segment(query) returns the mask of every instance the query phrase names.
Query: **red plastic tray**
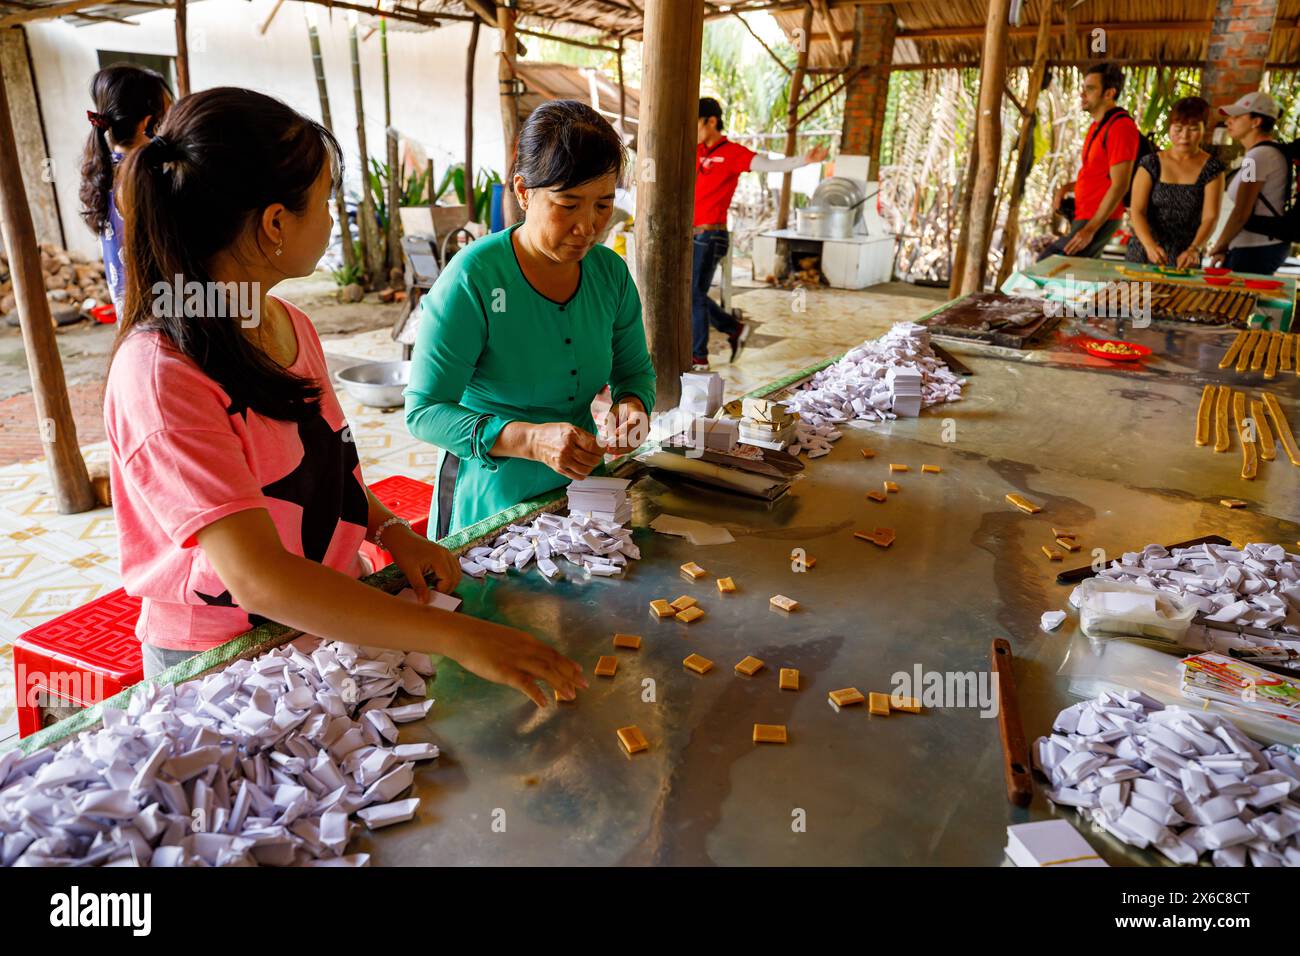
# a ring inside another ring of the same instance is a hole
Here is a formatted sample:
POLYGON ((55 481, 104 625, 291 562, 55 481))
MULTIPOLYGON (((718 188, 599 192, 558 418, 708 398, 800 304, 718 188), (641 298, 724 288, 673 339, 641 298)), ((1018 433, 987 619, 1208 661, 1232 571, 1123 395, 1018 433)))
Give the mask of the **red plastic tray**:
POLYGON ((1117 340, 1083 339, 1081 344, 1088 353, 1096 357, 1112 361, 1135 361, 1146 357, 1153 353, 1151 348, 1135 343, 1117 340), (1104 351, 1099 347, 1106 344, 1120 345, 1133 351, 1129 354, 1117 354, 1104 351))

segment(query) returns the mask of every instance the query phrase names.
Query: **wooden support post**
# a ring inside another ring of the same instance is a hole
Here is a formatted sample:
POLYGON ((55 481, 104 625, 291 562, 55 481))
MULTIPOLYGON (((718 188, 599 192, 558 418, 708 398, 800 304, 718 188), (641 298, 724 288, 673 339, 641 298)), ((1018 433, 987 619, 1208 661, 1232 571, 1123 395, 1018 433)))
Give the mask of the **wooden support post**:
POLYGON ((0 227, 8 254, 13 287, 46 461, 50 472, 57 510, 63 514, 84 512, 96 507, 95 497, 79 447, 41 266, 40 254, 24 186, 3 76, 0 72, 0 227))
POLYGON ((187 37, 187 0, 175 0, 175 16, 176 54, 175 64, 178 94, 179 98, 187 96, 191 93, 187 37))
POLYGON ((624 39, 620 36, 618 42, 617 65, 617 77, 619 92, 619 116, 617 126, 620 141, 626 145, 626 88, 624 72, 624 39))
POLYGON ((359 216, 359 236, 362 248, 362 266, 368 274, 370 288, 377 288, 378 284, 386 280, 383 249, 377 221, 373 195, 370 186, 370 163, 366 139, 364 109, 359 58, 359 48, 355 16, 349 28, 351 64, 360 161, 361 202, 359 216))
MULTIPOLYGON (((308 26, 309 40, 322 118, 322 125, 333 133, 331 113, 320 42, 313 9, 308 7, 308 26)), ((357 264, 356 251, 353 244, 341 176, 339 182, 335 185, 334 198, 336 213, 340 226, 342 251, 344 266, 349 270, 357 264)))
POLYGON ((635 217, 635 245, 640 289, 651 354, 657 377, 656 408, 676 407, 680 398, 680 374, 690 368, 692 227, 699 84, 704 11, 704 0, 646 0, 641 107, 638 130, 637 205, 635 217))
POLYGON ((505 153, 503 177, 504 183, 502 209, 504 225, 509 226, 523 218, 516 198, 512 182, 516 143, 519 127, 516 63, 518 52, 518 41, 515 29, 517 14, 513 7, 498 5, 497 10, 497 23, 500 36, 500 49, 498 63, 499 88, 505 153))
POLYGON ((838 27, 826 0, 814 0, 814 4, 826 28, 834 48, 833 57, 837 64, 846 69, 852 62, 847 59, 843 47, 843 36, 838 27))
POLYGON ((385 278, 385 285, 393 287, 401 284, 396 274, 403 272, 404 260, 401 248, 401 231, 399 209, 402 190, 400 186, 402 175, 400 160, 398 135, 392 124, 390 79, 388 49, 387 20, 380 18, 381 59, 383 76, 385 119, 386 160, 388 167, 388 177, 386 201, 388 216, 386 243, 388 274, 385 278))
POLYGON ((974 190, 979 151, 978 142, 978 126, 971 137, 971 143, 961 190, 955 201, 958 208, 955 215, 959 223, 958 239, 953 255, 950 275, 949 292, 950 298, 955 298, 961 294, 970 230, 971 197, 974 190))
MULTIPOLYGON (((803 83, 807 68, 812 40, 813 7, 811 3, 804 7, 797 63, 791 79, 788 104, 785 152, 786 157, 795 156, 797 147, 798 113, 803 83)), ((776 229, 784 229, 788 226, 792 189, 792 172, 786 172, 783 176, 778 209, 776 229)))
MULTIPOLYGON (((465 143, 464 176, 466 201, 468 209, 468 222, 478 222, 475 188, 475 172, 473 152, 474 120, 474 74, 476 55, 481 25, 480 21, 475 21, 472 26, 466 66, 465 143)), ((429 187, 431 192, 437 186, 431 181, 429 187)), ((435 197, 430 196, 431 202, 435 197)))
POLYGON ((1000 163, 1001 141, 1001 114, 1007 52, 1007 31, 1010 0, 990 0, 987 16, 977 114, 978 145, 976 178, 971 197, 969 238, 961 288, 962 293, 981 291, 986 275, 989 243, 993 228, 994 196, 1000 163))
POLYGON ((1037 34, 1033 65, 1030 70, 1023 114, 1018 134, 1015 173, 1007 196, 1008 206, 1002 245, 1002 258, 994 286, 999 288, 1012 272, 1017 251, 1020 207, 1027 179, 1032 163, 1032 144, 1036 118, 1037 102, 1043 84, 1050 41, 1052 14, 1052 0, 1039 0, 1039 29, 1037 34))

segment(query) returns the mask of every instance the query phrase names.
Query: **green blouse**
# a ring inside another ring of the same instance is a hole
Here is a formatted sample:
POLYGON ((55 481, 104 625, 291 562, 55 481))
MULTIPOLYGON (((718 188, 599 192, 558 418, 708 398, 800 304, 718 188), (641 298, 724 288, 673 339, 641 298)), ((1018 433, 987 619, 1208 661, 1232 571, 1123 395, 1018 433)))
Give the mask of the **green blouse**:
POLYGON ((655 397, 655 373, 648 353, 638 293, 622 258, 605 246, 595 245, 581 262, 578 288, 566 303, 544 297, 526 280, 510 240, 515 227, 477 240, 455 255, 420 304, 421 321, 413 352, 410 382, 405 392, 405 421, 412 436, 438 446, 437 484, 430 512, 429 537, 440 537, 568 482, 540 461, 493 457, 488 453, 508 422, 567 422, 594 432, 590 401, 609 383, 614 401, 635 396, 651 411, 655 397))

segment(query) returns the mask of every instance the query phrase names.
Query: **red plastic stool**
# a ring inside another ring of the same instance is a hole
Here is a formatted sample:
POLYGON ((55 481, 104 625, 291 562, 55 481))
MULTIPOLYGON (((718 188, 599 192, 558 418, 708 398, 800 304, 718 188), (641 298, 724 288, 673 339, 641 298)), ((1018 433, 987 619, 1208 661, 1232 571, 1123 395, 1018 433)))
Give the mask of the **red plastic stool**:
POLYGON ((19 737, 25 737, 41 729, 43 722, 39 697, 84 707, 98 703, 143 679, 141 646, 134 630, 141 608, 141 600, 119 589, 63 614, 22 634, 13 644, 19 737))
MULTIPOLYGON (((397 516, 410 522, 413 530, 422 535, 427 534, 428 521, 434 486, 418 480, 399 475, 388 477, 368 486, 379 501, 397 516)), ((374 570, 378 571, 392 563, 392 555, 368 541, 362 545, 361 551, 372 563, 374 570)))

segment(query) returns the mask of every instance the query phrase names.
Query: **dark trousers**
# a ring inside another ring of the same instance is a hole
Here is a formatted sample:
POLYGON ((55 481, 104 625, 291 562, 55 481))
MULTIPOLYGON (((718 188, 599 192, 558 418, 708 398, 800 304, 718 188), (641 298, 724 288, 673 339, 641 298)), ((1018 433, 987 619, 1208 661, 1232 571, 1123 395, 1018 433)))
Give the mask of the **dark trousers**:
POLYGON ((1285 241, 1273 244, 1260 246, 1231 248, 1227 252, 1224 265, 1232 271, 1272 276, 1285 261, 1291 245, 1285 241))
MULTIPOLYGON (((1109 220, 1099 228, 1092 241, 1084 250, 1074 254, 1078 257, 1099 258, 1106 244, 1119 227, 1121 220, 1109 220)), ((1070 231, 1064 236, 1057 239, 1039 255, 1038 262, 1053 255, 1065 255, 1064 248, 1071 238, 1087 224, 1088 220, 1079 219, 1072 221, 1070 231)))
POLYGON ((695 235, 693 241, 692 276, 692 355, 697 358, 707 357, 709 325, 730 336, 738 327, 736 319, 708 296, 715 270, 729 248, 729 233, 721 230, 709 230, 695 235))

